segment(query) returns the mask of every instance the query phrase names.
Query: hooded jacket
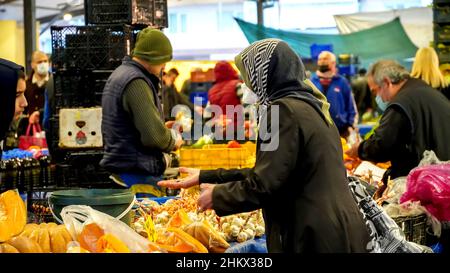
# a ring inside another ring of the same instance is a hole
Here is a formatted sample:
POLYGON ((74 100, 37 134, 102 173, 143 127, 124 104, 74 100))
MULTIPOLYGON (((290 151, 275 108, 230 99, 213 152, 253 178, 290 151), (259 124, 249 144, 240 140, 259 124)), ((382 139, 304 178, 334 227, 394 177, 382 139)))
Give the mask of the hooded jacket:
POLYGON ((278 117, 274 114, 261 115, 262 125, 266 119, 268 129, 274 123, 279 122, 279 126, 265 134, 260 128, 257 150, 256 163, 254 169, 200 171, 200 183, 219 183, 213 190, 213 209, 220 215, 228 215, 262 208, 266 227, 267 245, 269 252, 366 252, 366 245, 370 238, 363 219, 351 194, 347 181, 339 135, 328 113, 328 104, 324 96, 306 79, 304 67, 300 59, 285 42, 274 39, 267 39, 256 42, 243 51, 236 59, 236 63, 247 85, 256 93, 261 104, 268 107, 268 113, 278 108, 278 117), (272 141, 276 144, 270 150, 263 147, 272 141))
POLYGON ((4 138, 13 119, 15 111, 15 104, 17 88, 18 76, 18 71, 21 70, 23 71, 23 67, 16 64, 7 60, 0 58, 0 82, 1 86, 0 97, 1 120, 0 121, 0 142, 4 138))
POLYGON ((226 106, 229 105, 235 106, 240 104, 240 100, 237 95, 236 90, 237 84, 241 82, 236 71, 227 61, 221 61, 216 64, 214 70, 216 82, 208 92, 208 99, 211 105, 216 105, 220 106, 224 115, 226 115, 226 106))

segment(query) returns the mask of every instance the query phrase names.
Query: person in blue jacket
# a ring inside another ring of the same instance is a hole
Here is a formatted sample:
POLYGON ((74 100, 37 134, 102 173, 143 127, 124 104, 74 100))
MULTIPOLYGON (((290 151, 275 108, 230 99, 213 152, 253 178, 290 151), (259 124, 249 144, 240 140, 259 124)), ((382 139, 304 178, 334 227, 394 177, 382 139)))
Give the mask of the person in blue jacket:
POLYGON ((314 84, 326 97, 330 105, 330 114, 342 137, 347 138, 353 128, 356 124, 357 118, 357 111, 350 85, 346 78, 337 73, 336 62, 336 58, 334 54, 328 51, 322 51, 318 58, 318 69, 311 79, 314 84))

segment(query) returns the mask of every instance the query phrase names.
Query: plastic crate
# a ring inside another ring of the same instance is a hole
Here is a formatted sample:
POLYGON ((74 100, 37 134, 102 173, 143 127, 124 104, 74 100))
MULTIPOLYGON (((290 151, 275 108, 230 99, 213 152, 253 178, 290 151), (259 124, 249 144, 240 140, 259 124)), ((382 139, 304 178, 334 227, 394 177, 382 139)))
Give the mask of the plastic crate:
POLYGON ((128 25, 104 25, 100 26, 51 26, 52 46, 52 59, 53 71, 70 69, 91 70, 112 70, 118 67, 125 56, 130 54, 131 50, 134 46, 133 28, 128 25))
POLYGON ((353 65, 339 65, 338 68, 340 74, 343 75, 348 76, 352 76, 356 74, 357 72, 357 66, 353 65))
POLYGON ((211 88, 213 86, 213 82, 191 82, 191 91, 194 92, 208 92, 211 88))
POLYGON ((434 24, 435 42, 439 43, 440 42, 450 42, 450 24, 446 25, 443 26, 443 25, 434 24))
POLYGON ((318 57, 322 51, 328 51, 333 52, 333 45, 331 44, 317 44, 315 43, 310 46, 311 57, 313 60, 317 60, 318 58, 318 57))
POLYGON ((216 144, 206 145, 201 149, 184 148, 180 149, 180 166, 187 167, 197 168, 206 170, 211 169, 223 168, 227 169, 234 168, 250 168, 254 166, 255 162, 255 151, 256 147, 254 143, 242 144, 240 148, 227 148, 227 144, 216 144))
POLYGON ((91 150, 93 151, 72 152, 68 152, 64 162, 58 163, 56 164, 55 177, 56 183, 58 187, 97 188, 110 188, 114 185, 112 181, 109 177, 110 173, 100 166, 99 163, 103 156, 103 150, 91 150))
POLYGON ((102 93, 105 85, 109 77, 113 71, 111 70, 97 70, 93 71, 62 71, 54 73, 54 78, 55 101, 56 113, 59 109, 66 108, 84 108, 88 107, 101 106, 102 93))
POLYGON ((450 62, 450 45, 449 45, 442 48, 438 47, 436 50, 438 55, 439 61, 441 63, 446 63, 450 62))
POLYGON ((136 24, 148 25, 158 27, 168 27, 168 23, 167 16, 168 18, 167 0, 112 0, 108 1, 98 0, 86 0, 84 1, 86 24, 113 24, 117 23, 136 24))
POLYGON ((197 101, 200 100, 200 104, 203 106, 205 106, 207 104, 208 100, 208 92, 192 92, 189 97, 190 101, 195 104, 198 104, 197 101))
POLYGON ((433 21, 437 23, 445 23, 450 22, 450 6, 448 2, 446 3, 435 3, 434 7, 433 8, 433 21))
POLYGON ((406 240, 412 242, 423 245, 426 245, 427 241, 427 231, 426 233, 427 225, 427 216, 424 214, 408 217, 397 217, 393 219, 404 233, 406 240))
POLYGON ((214 69, 209 69, 205 71, 198 70, 194 71, 192 71, 190 76, 191 82, 192 83, 215 82, 215 78, 214 69))
POLYGON ((433 0, 433 3, 436 4, 449 4, 449 1, 447 0, 433 0))

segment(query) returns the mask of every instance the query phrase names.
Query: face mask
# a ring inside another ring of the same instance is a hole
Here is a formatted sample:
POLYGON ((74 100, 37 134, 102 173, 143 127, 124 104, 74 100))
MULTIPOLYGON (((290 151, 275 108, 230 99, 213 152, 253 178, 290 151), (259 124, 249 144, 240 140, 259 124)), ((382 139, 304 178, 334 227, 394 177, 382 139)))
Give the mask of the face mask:
POLYGON ((382 96, 377 95, 375 101, 376 99, 376 102, 379 108, 382 112, 386 112, 385 111, 389 104, 389 102, 384 102, 381 97, 382 96))
POLYGON ((330 69, 328 65, 319 65, 318 70, 323 73, 330 71, 330 69))
POLYGON ((42 62, 44 63, 39 63, 37 66, 37 70, 36 72, 40 75, 44 76, 47 75, 49 69, 49 65, 48 62, 42 62))
POLYGON ((245 104, 256 104, 258 100, 258 97, 245 83, 241 85, 241 88, 243 92, 242 102, 245 104))

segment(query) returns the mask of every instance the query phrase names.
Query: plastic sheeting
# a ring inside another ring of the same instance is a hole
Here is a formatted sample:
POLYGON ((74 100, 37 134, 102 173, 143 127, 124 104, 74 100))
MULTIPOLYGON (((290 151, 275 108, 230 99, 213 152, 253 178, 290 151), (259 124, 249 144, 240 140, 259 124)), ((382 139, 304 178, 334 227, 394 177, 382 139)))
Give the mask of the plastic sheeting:
POLYGON ((365 12, 341 15, 333 15, 340 34, 347 34, 372 28, 381 25, 399 17, 400 21, 404 28, 406 33, 412 41, 417 47, 427 47, 433 39, 433 15, 431 7, 419 7, 413 8, 375 12, 365 12))
POLYGON ((309 34, 300 32, 280 30, 269 28, 246 22, 240 19, 236 18, 235 19, 241 28, 249 43, 268 38, 276 38, 281 39, 288 43, 299 56, 303 58, 311 58, 311 52, 310 48, 312 44, 332 44, 334 53, 337 54, 353 54, 359 57, 362 66, 366 67, 371 63, 381 59, 394 59, 407 66, 410 65, 409 59, 414 57, 417 49, 405 32, 398 18, 387 23, 370 29, 343 35, 319 34, 309 34))

